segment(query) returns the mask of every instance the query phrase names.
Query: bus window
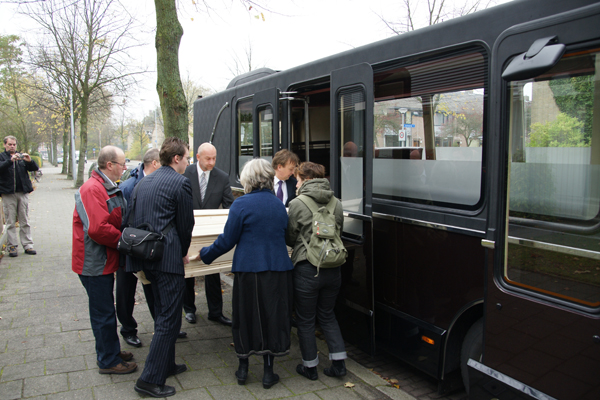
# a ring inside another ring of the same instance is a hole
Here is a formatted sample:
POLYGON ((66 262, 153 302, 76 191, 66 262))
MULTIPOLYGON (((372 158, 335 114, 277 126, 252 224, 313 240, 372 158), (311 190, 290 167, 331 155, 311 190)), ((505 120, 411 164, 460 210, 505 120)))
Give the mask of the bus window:
POLYGON ((252 105, 252 98, 238 102, 237 107, 237 130, 239 143, 238 152, 238 175, 240 174, 245 163, 253 158, 253 128, 252 105))
POLYGON ((600 307, 600 118, 600 86, 597 73, 600 63, 600 54, 597 50, 566 55, 548 72, 532 80, 511 82, 509 104, 510 151, 508 156, 509 176, 509 220, 507 234, 504 279, 508 284, 588 306, 600 307))
POLYGON ((373 197, 429 204, 449 203, 454 206, 475 207, 481 198, 483 125, 486 76, 486 59, 481 52, 471 51, 447 57, 388 67, 382 71, 376 71, 374 78, 375 83, 374 128, 373 197))
POLYGON ((265 159, 270 162, 272 161, 273 151, 273 111, 271 105, 263 106, 258 108, 258 113, 260 124, 260 130, 259 134, 260 138, 260 157, 265 159))

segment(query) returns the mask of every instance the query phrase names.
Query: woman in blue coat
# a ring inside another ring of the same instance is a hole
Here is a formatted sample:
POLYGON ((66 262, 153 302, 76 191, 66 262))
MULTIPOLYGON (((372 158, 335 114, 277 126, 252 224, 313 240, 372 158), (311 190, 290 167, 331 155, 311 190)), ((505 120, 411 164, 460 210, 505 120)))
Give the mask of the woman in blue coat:
POLYGON ((293 289, 292 280, 293 265, 287 251, 285 240, 288 218, 284 205, 273 193, 274 170, 265 159, 253 159, 246 163, 240 175, 240 180, 246 194, 233 202, 223 232, 211 246, 203 248, 200 252, 200 258, 205 264, 209 264, 236 246, 232 266, 234 277, 232 308, 232 330, 235 350, 239 359, 239 367, 235 374, 240 385, 244 385, 248 375, 248 357, 252 355, 263 355, 264 359, 263 388, 268 389, 279 381, 279 376, 273 372, 273 357, 289 354, 293 289))

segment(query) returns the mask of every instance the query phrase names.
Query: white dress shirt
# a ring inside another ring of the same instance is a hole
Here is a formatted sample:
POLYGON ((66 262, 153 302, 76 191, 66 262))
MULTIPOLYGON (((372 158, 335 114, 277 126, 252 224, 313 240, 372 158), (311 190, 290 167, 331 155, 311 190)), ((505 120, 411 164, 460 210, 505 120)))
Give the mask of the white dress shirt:
POLYGON ((282 182, 283 202, 284 206, 286 204, 288 197, 288 193, 287 188, 286 181, 282 181, 275 176, 274 181, 274 191, 277 196, 278 186, 278 185, 280 181, 282 182))

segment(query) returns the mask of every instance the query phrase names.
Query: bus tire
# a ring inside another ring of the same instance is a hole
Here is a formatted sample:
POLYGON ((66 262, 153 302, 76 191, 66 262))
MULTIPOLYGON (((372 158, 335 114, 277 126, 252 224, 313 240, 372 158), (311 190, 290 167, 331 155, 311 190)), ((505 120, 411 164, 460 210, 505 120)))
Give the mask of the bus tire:
POLYGON ((466 392, 469 393, 469 383, 468 366, 467 364, 469 359, 473 359, 477 361, 481 361, 482 356, 483 322, 483 318, 481 318, 471 326, 464 339, 461 350, 461 373, 466 392))

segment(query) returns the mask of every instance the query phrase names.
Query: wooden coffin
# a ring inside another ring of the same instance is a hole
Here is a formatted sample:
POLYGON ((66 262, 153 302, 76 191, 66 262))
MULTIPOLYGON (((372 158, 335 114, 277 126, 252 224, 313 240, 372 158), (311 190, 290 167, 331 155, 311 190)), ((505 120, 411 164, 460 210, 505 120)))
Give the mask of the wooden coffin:
MULTIPOLYGON (((192 234, 192 239, 188 255, 192 259, 198 255, 201 248, 206 247, 211 245, 223 231, 229 213, 229 209, 219 209, 215 210, 194 210, 195 224, 192 234)), ((233 255, 235 247, 231 251, 216 259, 211 265, 207 265, 200 261, 191 261, 185 267, 185 276, 186 278, 223 272, 227 272, 231 270, 233 255)))
MULTIPOLYGON (((192 234, 192 239, 188 255, 192 259, 196 257, 202 248, 212 245, 217 238, 223 231, 229 213, 229 209, 219 209, 215 210, 194 210, 195 224, 192 234)), ((186 278, 230 271, 232 266, 232 262, 235 246, 232 250, 218 258, 209 265, 207 265, 200 261, 191 261, 185 267, 185 276, 186 278)), ((291 256, 292 249, 288 247, 288 252, 291 256)))

